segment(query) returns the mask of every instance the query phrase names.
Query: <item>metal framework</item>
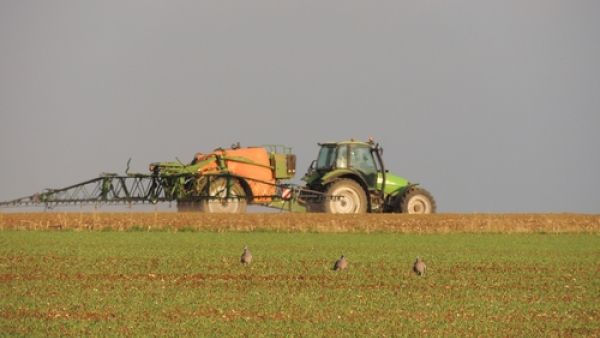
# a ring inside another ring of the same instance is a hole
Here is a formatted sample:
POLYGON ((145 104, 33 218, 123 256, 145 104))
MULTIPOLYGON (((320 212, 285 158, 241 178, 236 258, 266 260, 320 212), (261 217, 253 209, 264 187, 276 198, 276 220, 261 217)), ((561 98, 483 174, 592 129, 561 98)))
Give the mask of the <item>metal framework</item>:
MULTIPOLYGON (((229 200, 233 198, 247 198, 244 196, 231 196, 228 188, 225 197, 210 196, 208 192, 210 188, 210 179, 205 180, 205 185, 198 187, 194 186, 200 176, 191 174, 170 175, 168 176, 158 175, 130 174, 125 176, 114 174, 103 174, 99 177, 58 189, 47 189, 43 192, 12 200, 0 202, 0 207, 15 207, 42 206, 49 208, 60 205, 79 204, 136 204, 181 201, 199 201, 209 199, 229 200)), ((269 203, 255 203, 264 206, 286 210, 295 210, 294 205, 319 202, 325 198, 336 198, 332 196, 327 196, 321 192, 312 190, 293 184, 276 184, 276 195, 270 196, 253 196, 255 197, 268 197, 273 201, 269 203), (284 191, 288 193, 284 197, 284 191)), ((238 178, 233 176, 221 175, 217 177, 238 178)))
POLYGON ((3 202, 0 202, 0 206, 9 207, 42 205, 49 206, 63 204, 124 203, 152 203, 168 201, 174 200, 164 188, 161 177, 145 176, 120 176, 112 174, 105 174, 100 177, 92 179, 60 189, 47 189, 43 192, 29 196, 3 202))

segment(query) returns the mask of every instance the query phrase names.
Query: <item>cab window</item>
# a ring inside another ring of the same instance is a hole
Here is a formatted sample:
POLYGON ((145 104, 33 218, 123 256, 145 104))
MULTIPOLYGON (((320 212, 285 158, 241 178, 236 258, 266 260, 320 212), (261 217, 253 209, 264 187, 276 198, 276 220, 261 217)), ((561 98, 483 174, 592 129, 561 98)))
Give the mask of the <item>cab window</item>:
POLYGON ((336 158, 336 147, 331 147, 325 146, 320 149, 320 150, 317 161, 316 168, 317 170, 324 169, 330 169, 333 165, 336 158))
POLYGON ((364 172, 368 173, 377 171, 376 165, 371 152, 371 149, 367 147, 354 147, 351 152, 351 160, 352 166, 364 172))
POLYGON ((347 158, 348 152, 348 146, 346 145, 342 145, 338 147, 338 150, 336 164, 336 168, 347 168, 348 164, 347 158))
POLYGON ((370 188, 374 188, 376 183, 378 170, 375 162, 373 156, 371 149, 368 147, 353 147, 350 152, 351 166, 360 172, 361 172, 367 184, 370 188))

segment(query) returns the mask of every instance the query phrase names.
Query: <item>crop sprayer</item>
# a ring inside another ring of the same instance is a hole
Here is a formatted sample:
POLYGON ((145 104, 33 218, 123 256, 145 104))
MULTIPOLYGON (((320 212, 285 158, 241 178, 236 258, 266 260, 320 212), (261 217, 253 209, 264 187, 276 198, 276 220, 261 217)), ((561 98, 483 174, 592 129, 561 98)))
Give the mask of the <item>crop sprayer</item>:
POLYGON ((58 189, 49 189, 29 196, 0 203, 0 207, 43 206, 47 208, 68 204, 125 204, 175 202, 179 211, 198 211, 212 213, 241 213, 246 211, 247 205, 258 205, 296 212, 361 213, 371 212, 375 213, 388 212, 419 214, 435 213, 436 202, 428 191, 402 177, 390 173, 384 166, 382 148, 370 139, 366 142, 350 141, 319 143, 320 149, 317 159, 313 161, 303 179, 304 185, 286 183, 296 175, 296 157, 291 148, 280 145, 269 145, 253 147, 241 147, 239 143, 226 149, 218 148, 209 153, 197 153, 189 164, 178 162, 158 162, 149 164, 149 173, 129 173, 129 161, 124 175, 105 173, 96 178, 58 189))

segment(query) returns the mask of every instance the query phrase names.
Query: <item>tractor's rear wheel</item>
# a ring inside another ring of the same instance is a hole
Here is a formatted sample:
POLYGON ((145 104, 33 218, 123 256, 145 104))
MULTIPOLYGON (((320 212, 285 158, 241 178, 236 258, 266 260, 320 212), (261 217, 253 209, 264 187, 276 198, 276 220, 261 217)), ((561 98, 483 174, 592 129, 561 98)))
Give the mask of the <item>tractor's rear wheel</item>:
POLYGON ((432 195, 426 190, 422 188, 416 187, 411 187, 404 192, 400 198, 398 206, 399 210, 398 211, 402 213, 415 214, 428 214, 435 213, 436 209, 436 203, 432 195))
POLYGON ((229 180, 224 177, 220 177, 210 182, 209 197, 199 202, 199 206, 201 211, 209 213, 242 213, 246 211, 247 201, 245 191, 237 179, 230 178, 229 180), (228 192, 228 184, 229 186, 229 195, 228 192))
POLYGON ((338 213, 342 214, 363 213, 367 212, 367 197, 363 188, 356 182, 350 179, 339 179, 329 185, 326 190, 326 197, 323 202, 322 208, 325 213, 338 213))

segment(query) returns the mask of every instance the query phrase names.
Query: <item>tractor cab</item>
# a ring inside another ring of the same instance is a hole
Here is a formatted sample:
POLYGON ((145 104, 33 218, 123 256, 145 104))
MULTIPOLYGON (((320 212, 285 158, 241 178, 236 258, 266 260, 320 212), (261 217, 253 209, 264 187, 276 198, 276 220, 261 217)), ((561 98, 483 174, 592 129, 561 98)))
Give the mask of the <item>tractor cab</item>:
POLYGON ((382 151, 376 144, 363 142, 347 141, 348 142, 330 143, 322 143, 316 162, 314 162, 313 179, 326 176, 337 176, 337 174, 350 175, 361 182, 364 187, 370 190, 377 189, 378 178, 383 176, 384 172, 383 163, 380 155, 382 151))

